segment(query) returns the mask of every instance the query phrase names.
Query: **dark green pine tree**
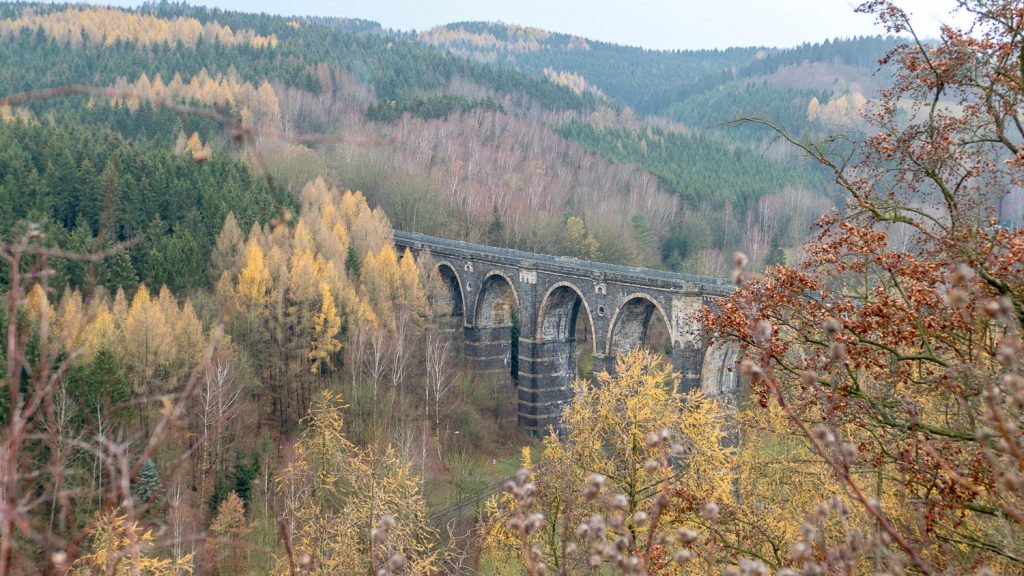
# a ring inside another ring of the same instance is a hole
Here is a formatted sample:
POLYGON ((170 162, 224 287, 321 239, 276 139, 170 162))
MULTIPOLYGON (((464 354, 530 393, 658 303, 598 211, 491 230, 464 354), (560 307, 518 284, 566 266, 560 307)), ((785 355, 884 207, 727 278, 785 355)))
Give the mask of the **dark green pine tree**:
POLYGON ((354 247, 350 244, 348 248, 345 263, 345 267, 347 272, 352 275, 353 279, 358 279, 359 275, 360 275, 361 263, 354 247))
POLYGON ((504 229, 504 224, 497 204, 492 205, 492 219, 487 230, 487 237, 490 244, 495 245, 500 245, 503 231, 504 229))
POLYGON ((110 291, 115 293, 118 288, 128 289, 138 284, 138 278, 130 257, 127 251, 121 251, 102 260, 96 267, 96 283, 105 287, 110 291))
MULTIPOLYGON (((96 243, 90 226, 84 217, 79 216, 76 225, 69 235, 65 248, 74 253, 85 255, 96 251, 96 243)), ((66 263, 64 278, 69 285, 80 289, 86 287, 86 280, 88 264, 78 260, 70 260, 66 263)))
POLYGON ((128 403, 132 396, 130 385, 124 377, 117 357, 109 348, 101 348, 91 363, 75 365, 71 370, 68 379, 68 393, 78 401, 81 411, 79 420, 84 424, 89 423, 98 427, 101 422, 105 433, 116 428, 130 418, 130 407, 128 403))
POLYGON ((156 497, 161 489, 161 478, 158 470, 152 459, 147 459, 144 463, 132 487, 132 491, 139 501, 145 503, 156 497))

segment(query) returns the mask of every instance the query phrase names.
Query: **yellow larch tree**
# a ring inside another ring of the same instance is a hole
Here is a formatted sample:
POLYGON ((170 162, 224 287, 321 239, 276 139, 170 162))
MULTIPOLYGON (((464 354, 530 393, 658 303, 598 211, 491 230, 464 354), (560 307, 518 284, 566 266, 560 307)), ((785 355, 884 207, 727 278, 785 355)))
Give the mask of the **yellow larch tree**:
POLYGON ((191 300, 186 299, 180 310, 175 314, 173 325, 176 343, 176 363, 179 369, 187 371, 198 361, 207 343, 202 324, 195 311, 191 300))
POLYGON ((47 316, 49 322, 53 323, 56 319, 56 314, 54 308, 41 284, 35 283, 29 291, 26 299, 25 310, 26 320, 30 322, 38 322, 43 317, 44 311, 47 316))
POLYGON ((271 285, 271 277, 266 265, 264 254, 259 242, 250 237, 246 250, 245 265, 240 272, 236 292, 240 306, 249 309, 255 309, 265 306, 268 302, 271 285))
POLYGON ((76 290, 65 290, 58 307, 58 326, 60 340, 65 350, 72 353, 82 347, 85 334, 85 330, 88 320, 85 315, 85 308, 81 294, 76 290))
POLYGON ((119 349, 124 366, 132 376, 133 388, 137 394, 148 393, 159 368, 166 364, 173 339, 173 334, 158 302, 153 301, 145 285, 140 285, 127 312, 122 329, 124 339, 119 349))
POLYGON ((302 305, 307 304, 315 300, 318 295, 317 269, 312 250, 297 250, 292 254, 289 269, 288 296, 292 302, 302 305))
POLYGON ((313 332, 313 337, 310 343, 310 350, 308 357, 311 362, 310 371, 315 374, 319 372, 324 364, 331 370, 334 366, 332 358, 340 351, 342 345, 337 337, 343 322, 338 314, 336 305, 330 289, 327 283, 320 283, 321 300, 321 309, 314 317, 313 332))
POLYGON ((400 290, 399 300, 401 304, 407 306, 413 313, 422 318, 429 315, 429 305, 426 291, 421 280, 420 271, 410 250, 406 248, 400 261, 398 275, 400 290))
POLYGON ((129 521, 126 515, 117 510, 101 512, 90 533, 90 552, 80 557, 72 566, 70 572, 71 576, 132 576, 136 575, 157 576, 178 576, 192 573, 192 555, 187 555, 178 560, 173 560, 159 557, 151 553, 154 540, 153 531, 141 529, 135 521, 129 521))
POLYGON ((98 352, 104 348, 113 349, 115 340, 117 334, 112 314, 104 307, 98 310, 84 331, 83 344, 83 360, 87 362, 92 361, 98 352))
POLYGON ((215 568, 217 574, 228 575, 241 573, 246 569, 247 547, 244 538, 251 529, 246 519, 244 503, 234 490, 218 505, 217 514, 210 526, 211 536, 207 538, 204 564, 210 568, 215 568))
POLYGON ((594 237, 586 228, 584 221, 579 216, 571 216, 565 221, 564 232, 566 249, 569 254, 576 257, 591 260, 598 258, 600 254, 598 242, 594 237))
POLYGON ((119 333, 122 332, 129 308, 129 303, 125 291, 119 287, 115 294, 110 310, 113 322, 119 333))
MULTIPOLYGON (((392 516, 394 523, 381 547, 380 557, 384 561, 396 553, 408 560, 404 567, 392 573, 398 575, 426 575, 438 573, 437 555, 431 548, 437 536, 427 523, 425 503, 419 490, 419 480, 411 471, 410 465, 401 461, 393 449, 358 448, 345 437, 342 412, 346 406, 337 394, 325 390, 314 402, 304 421, 305 427, 295 447, 295 459, 274 479, 284 503, 283 518, 287 525, 293 556, 309 558, 304 570, 313 575, 358 574, 372 572, 370 533, 377 520, 384 516, 392 516)), ((287 558, 279 558, 274 574, 290 574, 291 567, 287 558)))

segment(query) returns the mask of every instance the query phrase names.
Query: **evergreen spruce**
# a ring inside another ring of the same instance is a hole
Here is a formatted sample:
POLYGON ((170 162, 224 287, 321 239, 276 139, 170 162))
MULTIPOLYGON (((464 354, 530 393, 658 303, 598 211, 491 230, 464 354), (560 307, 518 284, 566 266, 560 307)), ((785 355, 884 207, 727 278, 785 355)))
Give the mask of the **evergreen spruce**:
POLYGON ((138 499, 142 503, 148 502, 158 494, 161 488, 161 478, 158 470, 152 459, 148 459, 144 462, 140 471, 132 488, 133 493, 138 499))

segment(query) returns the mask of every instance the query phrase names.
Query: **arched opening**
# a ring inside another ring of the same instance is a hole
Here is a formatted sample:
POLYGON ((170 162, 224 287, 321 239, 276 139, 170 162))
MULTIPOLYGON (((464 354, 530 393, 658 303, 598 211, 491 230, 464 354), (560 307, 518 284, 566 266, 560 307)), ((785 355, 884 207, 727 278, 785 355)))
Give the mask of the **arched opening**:
POLYGON ((508 371, 514 382, 518 382, 518 342, 519 308, 517 296, 510 280, 500 273, 493 273, 484 280, 479 292, 475 313, 475 326, 481 348, 478 354, 478 365, 488 370, 504 369, 508 371))
POLYGON ((461 283, 454 268, 446 262, 438 265, 438 275, 442 286, 440 292, 436 297, 439 301, 433 306, 439 318, 446 317, 451 318, 450 322, 455 325, 461 325, 464 317, 464 304, 461 283))
POLYGON ((737 400, 742 391, 743 383, 738 369, 739 351, 738 346, 731 342, 715 342, 707 350, 705 354, 701 372, 701 389, 704 394, 725 401, 732 401, 737 400))
POLYGON ((613 318, 609 344, 609 354, 614 357, 631 351, 638 348, 645 348, 663 356, 664 361, 672 363, 672 339, 667 317, 656 301, 645 295, 636 294, 628 297, 616 312, 613 318), (652 322, 653 317, 658 319, 652 322))
POLYGON ((570 284, 562 284, 551 289, 545 297, 539 311, 537 341, 552 348, 556 359, 555 372, 568 378, 589 377, 592 368, 593 356, 593 330, 589 311, 580 291, 570 284), (588 342, 589 346, 577 346, 576 342, 588 342), (586 312, 580 315, 581 308, 586 312))

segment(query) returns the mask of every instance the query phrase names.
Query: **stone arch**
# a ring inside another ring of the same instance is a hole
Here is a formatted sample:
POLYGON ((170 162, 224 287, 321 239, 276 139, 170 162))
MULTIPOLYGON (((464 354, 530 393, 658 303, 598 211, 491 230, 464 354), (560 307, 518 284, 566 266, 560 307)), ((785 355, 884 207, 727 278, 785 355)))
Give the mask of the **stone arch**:
POLYGON ((700 376, 700 387, 703 393, 709 396, 724 399, 732 399, 737 396, 740 386, 740 376, 738 368, 739 348, 736 343, 728 341, 714 341, 708 348, 705 354, 700 376))
POLYGON ((510 327, 513 323, 513 314, 519 314, 519 299, 512 279, 500 271, 491 271, 485 277, 478 291, 474 313, 474 325, 478 328, 510 327))
POLYGON ((596 352, 596 335, 592 315, 582 290, 570 282, 559 282, 549 289, 542 300, 538 313, 536 338, 538 342, 551 341, 569 341, 575 339, 577 318, 581 309, 586 313, 591 335, 591 339, 596 352))
POLYGON ((449 306, 445 306, 448 312, 448 316, 461 321, 465 315, 465 301, 462 281, 455 266, 447 261, 441 261, 437 263, 437 271, 442 283, 447 290, 448 302, 449 306))
POLYGON ((613 315, 610 323, 607 341, 607 355, 612 356, 625 353, 642 345, 646 338, 651 319, 655 316, 656 311, 661 318, 669 336, 673 342, 673 346, 677 345, 668 316, 658 300, 645 293, 632 293, 625 296, 613 315))

